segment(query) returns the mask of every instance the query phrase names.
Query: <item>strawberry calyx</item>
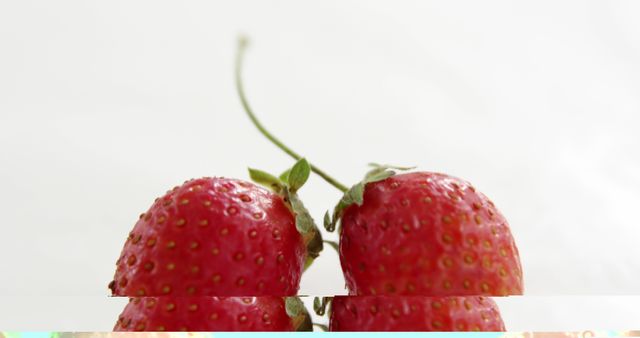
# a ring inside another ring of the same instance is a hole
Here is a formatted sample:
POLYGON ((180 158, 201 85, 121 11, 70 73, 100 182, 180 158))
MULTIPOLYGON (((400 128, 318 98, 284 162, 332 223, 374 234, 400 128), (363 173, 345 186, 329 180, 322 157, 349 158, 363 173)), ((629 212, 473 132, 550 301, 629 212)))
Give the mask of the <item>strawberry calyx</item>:
POLYGON ((296 228, 302 237, 307 250, 307 260, 305 263, 305 270, 310 265, 323 249, 323 243, 322 236, 315 222, 299 197, 297 193, 307 181, 310 175, 311 169, 309 163, 303 158, 296 162, 293 166, 278 177, 257 169, 249 168, 249 175, 253 181, 268 188, 282 197, 284 201, 294 214, 296 228))
POLYGON ((363 180, 354 185, 346 191, 336 206, 331 214, 327 211, 324 216, 324 226, 327 231, 331 232, 335 231, 336 226, 339 222, 346 208, 354 204, 360 206, 363 202, 364 191, 367 184, 384 180, 396 174, 396 170, 405 171, 413 169, 416 167, 404 167, 372 163, 368 165, 374 168, 367 172, 363 180))
MULTIPOLYGON (((361 205, 362 203, 364 188, 367 183, 383 180, 395 174, 391 169, 400 170, 408 170, 413 168, 393 166, 391 165, 369 164, 375 168, 368 172, 363 181, 349 188, 316 166, 308 162, 267 130, 257 117, 254 112, 245 93, 242 77, 242 67, 245 53, 248 43, 248 39, 242 35, 238 41, 238 46, 235 63, 235 80, 237 92, 244 111, 258 131, 268 140, 274 145, 291 157, 298 161, 297 165, 303 160, 308 168, 328 183, 345 194, 334 209, 332 216, 327 212, 324 217, 324 225, 327 230, 331 232, 335 230, 335 226, 341 217, 345 208, 355 203, 361 205)), ((282 191, 286 194, 286 189, 282 189, 282 183, 289 183, 289 177, 292 173, 293 169, 284 173, 278 178, 272 175, 259 171, 250 169, 251 175, 255 176, 254 181, 258 182, 278 191, 282 191)), ((294 176, 296 183, 299 177, 294 176)), ((306 173, 308 178, 308 170, 306 173)))
MULTIPOLYGON (((331 311, 331 303, 334 297, 314 297, 313 307, 314 311, 317 315, 322 317, 327 313, 331 311)), ((313 325, 317 327, 321 330, 326 332, 330 331, 329 326, 322 324, 314 323, 313 325)))
POLYGON ((327 307, 330 306, 331 300, 332 302, 333 297, 314 297, 314 301, 313 306, 314 312, 319 316, 324 316, 327 311, 327 307))
POLYGON ((313 324, 310 316, 303 303, 299 297, 285 297, 285 309, 287 314, 292 320, 294 329, 297 331, 313 331, 313 324))

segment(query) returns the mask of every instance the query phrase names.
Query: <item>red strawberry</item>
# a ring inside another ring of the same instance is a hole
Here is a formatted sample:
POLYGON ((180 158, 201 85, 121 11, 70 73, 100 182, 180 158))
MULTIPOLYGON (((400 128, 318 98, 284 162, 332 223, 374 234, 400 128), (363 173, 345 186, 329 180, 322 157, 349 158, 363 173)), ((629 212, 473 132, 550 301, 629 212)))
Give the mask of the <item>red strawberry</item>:
MULTIPOLYGON (((388 294, 442 296, 477 295, 504 295, 523 294, 522 272, 518 253, 507 222, 489 199, 474 189, 468 182, 443 174, 424 172, 417 172, 392 176, 382 166, 364 181, 364 194, 359 201, 349 201, 349 191, 335 212, 333 224, 341 215, 340 254, 342 267, 350 295, 377 295, 388 294)), ((350 190, 363 190, 361 185, 350 190)))
MULTIPOLYGON (((250 297, 246 298, 236 297, 168 297, 153 297, 131 298, 114 327, 114 331, 278 331, 311 330, 310 318, 302 306, 297 314, 290 311, 282 297, 250 297)), ((295 298, 293 302, 301 302, 295 298)))
MULTIPOLYGON (((419 172, 395 176, 391 166, 374 165, 375 169, 368 173, 364 180, 349 189, 315 166, 310 168, 331 185, 344 192, 344 196, 334 210, 332 218, 327 212, 324 220, 327 231, 334 230, 337 222, 341 221, 339 249, 342 267, 350 295, 392 294, 434 296, 479 295, 507 295, 523 293, 522 274, 519 255, 506 220, 487 197, 475 190, 468 182, 443 174, 419 172)), ((246 113, 258 130, 271 142, 293 158, 301 157, 267 131, 254 114, 245 95, 242 82, 242 62, 247 43, 246 39, 240 39, 236 64, 236 85, 240 99, 246 113)), ((404 170, 410 168, 394 168, 404 170)))
MULTIPOLYGON (((301 235, 297 228, 301 214, 291 211, 301 207, 286 200, 282 197, 250 183, 234 179, 220 178, 202 178, 189 181, 157 199, 148 211, 142 215, 128 237, 118 261, 114 280, 109 285, 114 296, 156 296, 161 295, 184 296, 287 296, 296 294, 307 256, 316 257, 318 250, 319 234, 313 226, 301 235)), ((285 196, 289 199, 298 202, 293 189, 287 189, 285 196)), ((282 183, 281 190, 289 187, 282 183)))
POLYGON ((497 306, 492 299, 479 296, 457 297, 384 296, 337 296, 331 302, 329 331, 504 331, 505 328, 497 306))

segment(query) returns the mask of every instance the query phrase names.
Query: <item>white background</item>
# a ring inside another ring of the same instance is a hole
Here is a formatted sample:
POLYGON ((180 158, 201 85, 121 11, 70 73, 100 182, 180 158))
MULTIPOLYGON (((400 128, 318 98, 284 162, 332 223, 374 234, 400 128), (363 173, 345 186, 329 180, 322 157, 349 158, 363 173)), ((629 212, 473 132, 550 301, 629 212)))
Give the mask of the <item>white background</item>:
MULTIPOLYGON (((502 1, 215 1, 0 1, 0 205, 2 230, 0 242, 0 327, 12 328, 10 317, 1 314, 24 302, 70 296, 67 301, 94 307, 77 314, 102 320, 119 312, 103 306, 116 260, 128 231, 156 197, 188 178, 212 175, 245 178, 247 165, 278 173, 293 162, 261 137, 243 114, 234 89, 232 72, 236 35, 244 32, 252 38, 245 79, 250 100, 268 128, 310 160, 349 185, 358 181, 370 161, 417 166, 422 170, 441 171, 467 179, 490 197, 508 218, 520 250, 527 295, 640 295, 640 234, 637 210, 640 203, 640 20, 640 1, 539 1, 534 3, 502 1)), ((337 294, 345 292, 337 255, 329 249, 303 277, 302 294, 337 294)), ((341 195, 315 176, 300 193, 317 220, 341 195)), ((50 323, 53 328, 76 330, 86 321, 53 323, 38 317, 28 323, 50 323)), ((627 314, 637 301, 618 299, 627 314)), ((99 322, 95 329, 110 329, 112 319, 99 322)), ((561 318, 569 328, 574 317, 561 318)))

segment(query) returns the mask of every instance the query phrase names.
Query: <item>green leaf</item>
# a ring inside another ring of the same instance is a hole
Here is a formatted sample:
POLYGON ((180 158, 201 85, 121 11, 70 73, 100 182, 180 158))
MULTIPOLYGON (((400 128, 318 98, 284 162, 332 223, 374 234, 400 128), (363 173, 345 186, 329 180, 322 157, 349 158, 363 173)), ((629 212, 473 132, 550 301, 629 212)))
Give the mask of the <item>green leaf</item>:
MULTIPOLYGON (((310 258, 315 259, 323 249, 322 235, 321 235, 315 222, 297 194, 287 190, 286 193, 286 197, 295 215, 297 231, 301 233, 307 249, 307 254, 310 258)), ((308 267, 309 263, 306 267, 308 267)))
POLYGON ((328 232, 332 232, 335 231, 336 224, 338 220, 336 217, 336 212, 337 206, 334 210, 334 214, 333 212, 334 217, 327 221, 327 220, 325 217, 324 227, 328 232))
POLYGON ((321 304, 320 297, 314 297, 313 306, 315 312, 317 313, 321 306, 321 304))
POLYGON ((288 316, 293 318, 302 315, 307 312, 302 301, 297 297, 286 297, 285 300, 285 309, 288 316))
POLYGON ((314 311, 317 315, 322 316, 326 313, 326 309, 332 299, 332 297, 314 297, 314 301, 313 306, 314 311))
POLYGON ((337 223, 340 219, 344 210, 348 207, 353 204, 362 205, 363 201, 364 186, 366 182, 362 181, 350 188, 343 196, 336 207, 334 208, 333 215, 329 223, 326 223, 327 219, 325 215, 325 222, 324 226, 327 231, 332 232, 335 230, 337 223))
POLYGON ((337 224, 340 220, 345 209, 353 204, 360 205, 364 202, 364 191, 367 184, 370 183, 381 181, 395 175, 395 172, 388 169, 405 170, 413 169, 413 167, 402 167, 386 165, 370 164, 374 168, 367 173, 362 181, 351 187, 343 196, 334 209, 332 216, 331 218, 327 212, 324 218, 324 226, 327 231, 331 232, 335 230, 337 224))
POLYGON ((328 240, 323 240, 323 243, 327 244, 333 248, 336 252, 337 253, 339 254, 339 244, 334 241, 328 240))
POLYGON ((344 204, 345 202, 346 206, 350 205, 354 203, 358 205, 362 205, 363 201, 363 197, 365 184, 370 182, 368 182, 362 181, 350 188, 345 195, 344 204))
POLYGON ((388 170, 384 169, 386 170, 378 171, 372 171, 366 175, 364 182, 366 183, 370 183, 380 181, 392 176, 395 175, 395 171, 388 170))
POLYGON ((385 164, 383 165, 375 163, 369 163, 368 165, 375 168, 394 169, 404 171, 411 170, 417 168, 414 166, 410 167, 402 166, 398 166, 385 164))
POLYGON ((312 231, 313 229, 314 224, 313 220, 309 214, 305 213, 306 214, 296 214, 296 227, 298 231, 304 233, 308 233, 312 231))
POLYGON ((299 332, 312 332, 313 330, 313 323, 310 315, 305 311, 305 313, 297 318, 293 320, 294 324, 295 330, 299 332))
POLYGON ((296 216, 296 227, 300 233, 307 233, 313 230, 315 224, 310 214, 301 201, 298 196, 294 193, 289 193, 288 195, 290 204, 296 216))
POLYGON ((323 224, 326 229, 331 223, 331 218, 329 212, 330 211, 326 211, 325 216, 324 214, 323 224))
POLYGON ((288 169, 282 173, 279 177, 279 179, 283 182, 288 182, 288 179, 291 169, 288 169))
POLYGON ((285 297, 285 309, 287 314, 292 320, 293 325, 296 331, 313 331, 313 324, 309 315, 303 303, 299 297, 285 297))
MULTIPOLYGON (((308 257, 310 257, 314 259, 318 257, 321 251, 324 249, 322 236, 318 229, 314 227, 314 231, 310 233, 309 240, 306 245, 308 257)), ((310 264, 306 266, 308 267, 310 264)))
POLYGON ((368 183, 382 180, 395 174, 395 172, 388 169, 393 169, 402 171, 411 170, 416 167, 406 167, 390 165, 382 165, 374 163, 368 164, 374 168, 368 172, 365 176, 364 181, 368 183))
POLYGON ((310 166, 306 159, 302 158, 292 167, 290 173, 288 174, 287 181, 289 187, 294 193, 298 190, 305 184, 309 177, 311 171, 310 166))
POLYGON ((284 187, 282 182, 276 177, 266 172, 257 169, 249 168, 249 174, 251 179, 255 182, 271 189, 277 192, 281 191, 284 187))

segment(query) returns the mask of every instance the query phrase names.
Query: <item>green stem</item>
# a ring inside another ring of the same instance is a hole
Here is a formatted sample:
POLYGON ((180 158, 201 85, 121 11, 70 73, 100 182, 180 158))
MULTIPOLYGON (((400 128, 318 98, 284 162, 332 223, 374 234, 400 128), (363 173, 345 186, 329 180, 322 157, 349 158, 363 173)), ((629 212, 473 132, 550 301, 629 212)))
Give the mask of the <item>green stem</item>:
MULTIPOLYGON (((250 106, 245 94, 242 79, 242 67, 244 56, 244 52, 248 43, 247 39, 242 36, 239 40, 236 59, 235 78, 237 91, 244 109, 249 118, 259 131, 272 143, 296 160, 300 160, 302 157, 288 147, 268 131, 257 118, 250 106)), ((320 169, 312 164, 310 164, 311 170, 336 188, 343 192, 347 192, 348 188, 320 169)))

